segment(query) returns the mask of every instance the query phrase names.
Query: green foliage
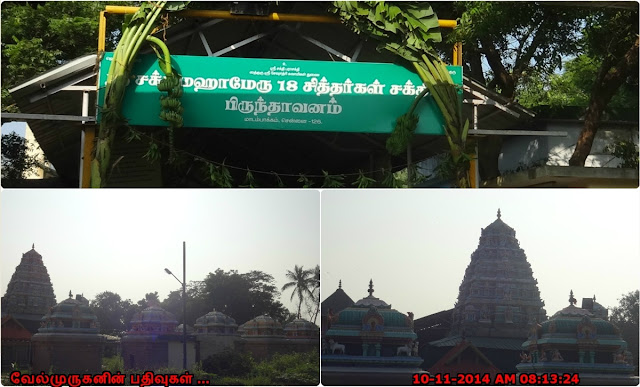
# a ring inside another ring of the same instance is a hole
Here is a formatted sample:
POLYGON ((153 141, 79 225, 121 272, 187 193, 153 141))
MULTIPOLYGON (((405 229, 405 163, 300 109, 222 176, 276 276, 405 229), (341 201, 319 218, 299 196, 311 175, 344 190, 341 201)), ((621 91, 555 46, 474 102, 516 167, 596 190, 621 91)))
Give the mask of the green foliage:
MULTIPOLYGON (((521 83, 518 87, 518 102, 529 109, 544 105, 549 106, 555 109, 572 106, 586 108, 589 103, 591 91, 594 86, 594 82, 602 65, 602 58, 582 54, 564 64, 564 72, 549 75, 537 72, 533 72, 523 78, 521 83)), ((638 112, 638 102, 637 83, 635 87, 631 82, 623 85, 616 93, 607 107, 606 111, 614 115, 619 109, 638 112)))
POLYGON ((50 169, 45 162, 40 160, 36 157, 29 154, 30 151, 34 149, 34 145, 23 137, 19 136, 14 132, 1 136, 1 174, 3 178, 10 179, 24 179, 29 172, 34 172, 38 167, 49 171, 50 169))
POLYGON ((322 188, 339 188, 344 187, 344 176, 340 175, 331 175, 326 171, 323 170, 324 179, 323 180, 322 188))
POLYGON ((212 185, 223 188, 233 188, 233 180, 228 168, 227 168, 223 162, 220 166, 212 163, 206 163, 206 173, 208 173, 212 185))
POLYGON ((127 329, 127 325, 133 314, 139 309, 129 300, 122 300, 120 296, 116 293, 108 291, 97 294, 92 301, 91 299, 90 305, 98 318, 100 325, 100 332, 104 334, 118 335, 127 329))
POLYGON ((243 183, 240 187, 245 188, 257 188, 258 186, 252 173, 250 169, 248 167, 247 169, 247 173, 245 177, 245 179, 243 183))
POLYGON ((103 370, 107 370, 114 374, 118 372, 124 373, 124 362, 121 356, 116 356, 108 358, 103 358, 103 362, 102 367, 103 370))
POLYGON ((209 373, 214 373, 218 376, 227 377, 238 377, 245 376, 251 372, 255 366, 255 362, 250 354, 243 353, 236 351, 227 350, 221 353, 212 355, 202 361, 202 370, 209 373))
POLYGON ((398 188, 402 187, 403 184, 401 180, 399 180, 391 170, 385 170, 387 169, 383 170, 383 176, 382 186, 390 188, 398 188))
POLYGON ((315 272, 313 269, 309 269, 305 270, 302 266, 295 265, 294 270, 287 270, 286 279, 291 281, 284 284, 281 290, 284 291, 291 288, 293 290, 291 294, 290 300, 293 300, 294 295, 298 296, 298 301, 297 317, 301 318, 301 306, 306 297, 314 298, 313 291, 316 285, 315 272))
POLYGON ((318 385, 320 369, 319 358, 317 350, 304 353, 276 354, 268 361, 264 361, 257 366, 253 373, 264 381, 266 379, 270 381, 269 385, 318 385))
POLYGON ((610 318, 612 323, 619 324, 629 323, 638 326, 640 321, 639 316, 640 312, 639 305, 640 290, 635 290, 624 295, 619 300, 619 306, 612 308, 610 318))
POLYGON ((418 116, 412 113, 406 113, 397 118, 395 127, 389 138, 387 139, 386 144, 387 151, 394 156, 398 156, 407 150, 407 148, 411 142, 419 120, 418 116))
MULTIPOLYGON (((567 55, 575 54, 578 48, 582 30, 582 21, 587 11, 578 7, 566 7, 556 4, 552 5, 538 2, 483 2, 465 1, 455 3, 454 7, 458 14, 462 14, 460 26, 449 36, 449 42, 462 41, 466 51, 480 53, 486 56, 496 55, 494 59, 488 61, 494 75, 504 71, 517 78, 521 75, 534 69, 539 72, 550 74, 562 65, 562 58, 567 55)), ((483 70, 476 69, 471 73, 483 70)))
POLYGON ((352 184, 353 185, 358 187, 356 188, 367 188, 376 184, 376 180, 365 175, 362 170, 359 170, 359 174, 357 178, 352 184))
POLYGON ((620 330, 623 339, 627 342, 629 350, 636 361, 634 373, 637 375, 639 370, 637 360, 639 356, 639 335, 640 331, 639 318, 639 301, 640 291, 636 290, 623 295, 619 300, 619 306, 611 308, 611 312, 609 316, 610 321, 616 325, 620 330))
MULTIPOLYGON (((259 315, 266 314, 280 321, 284 321, 288 315, 286 308, 277 300, 280 293, 275 285, 273 276, 261 271, 251 271, 247 273, 239 273, 235 270, 227 271, 217 269, 214 273, 209 273, 203 281, 195 281, 189 284, 187 298, 187 324, 193 324, 197 318, 215 309, 232 317, 241 324, 259 315)), ((182 289, 171 292, 161 305, 163 308, 173 313, 181 319, 182 313, 182 289)))
POLYGON ((303 188, 310 188, 314 185, 314 181, 310 180, 306 175, 302 174, 298 175, 300 176, 297 181, 303 184, 303 188))
POLYGON ((370 36, 381 42, 378 47, 379 50, 386 49, 410 61, 418 60, 421 54, 426 53, 435 56, 435 51, 432 46, 434 42, 441 42, 441 36, 437 17, 428 3, 420 2, 372 2, 341 1, 333 2, 330 11, 338 14, 344 24, 351 28, 355 33, 370 36))
POLYGON ((620 140, 611 145, 607 145, 604 149, 605 151, 610 153, 614 156, 622 160, 622 162, 618 166, 618 168, 632 168, 637 170, 639 167, 639 150, 637 145, 632 141, 620 140))
MULTIPOLYGON (((2 111, 17 111, 7 90, 39 74, 83 55, 95 53, 97 40, 99 11, 104 9, 106 2, 65 2, 3 2, 1 11, 2 27, 1 32, 2 54, 1 66, 2 102, 2 111)), ((116 20, 108 20, 109 30, 114 31, 114 38, 120 34, 115 25, 116 20)), ((110 38, 107 42, 107 48, 112 50, 113 42, 110 38)))

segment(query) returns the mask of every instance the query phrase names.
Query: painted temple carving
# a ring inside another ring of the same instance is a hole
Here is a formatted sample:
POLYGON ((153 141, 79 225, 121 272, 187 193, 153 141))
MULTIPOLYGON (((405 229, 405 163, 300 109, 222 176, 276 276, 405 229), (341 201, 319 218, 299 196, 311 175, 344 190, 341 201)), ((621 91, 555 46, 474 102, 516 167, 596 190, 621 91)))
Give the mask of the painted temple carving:
POLYGON ((516 237, 516 232, 501 219, 501 213, 498 209, 497 219, 481 231, 478 248, 471 254, 471 261, 466 270, 459 291, 458 299, 453 312, 452 334, 460 334, 464 331, 467 336, 516 337, 526 337, 528 325, 535 321, 545 321, 546 313, 533 272, 524 251, 516 237))

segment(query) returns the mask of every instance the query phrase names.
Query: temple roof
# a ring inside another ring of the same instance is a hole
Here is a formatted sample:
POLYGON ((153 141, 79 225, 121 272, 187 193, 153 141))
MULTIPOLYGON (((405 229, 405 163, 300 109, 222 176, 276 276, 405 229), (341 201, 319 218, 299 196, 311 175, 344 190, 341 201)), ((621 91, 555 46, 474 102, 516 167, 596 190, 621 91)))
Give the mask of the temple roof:
POLYGON ((281 324, 270 316, 265 314, 265 315, 258 316, 251 320, 250 320, 243 324, 238 328, 238 332, 244 337, 249 336, 269 336, 284 337, 284 331, 281 324))
POLYGON ((328 315, 330 308, 334 314, 338 313, 342 310, 354 304, 354 302, 346 293, 341 287, 341 282, 340 280, 338 289, 328 297, 321 303, 321 312, 322 316, 328 315))
POLYGON ((497 234, 505 234, 510 236, 515 237, 515 230, 511 227, 501 220, 501 212, 499 208, 497 214, 497 219, 492 223, 482 230, 482 235, 497 234))
POLYGON ((374 293, 372 278, 369 284, 369 290, 368 288, 369 296, 368 296, 357 301, 354 306, 364 307, 368 307, 373 306, 377 308, 382 308, 386 309, 391 308, 391 305, 380 299, 373 296, 373 291, 374 293))
POLYGON ((16 319, 9 315, 9 316, 2 317, 1 324, 1 332, 2 340, 15 341, 29 341, 33 334, 27 329, 16 319))
POLYGON ((288 338, 297 339, 317 339, 319 336, 319 327, 315 324, 309 321, 299 318, 291 322, 286 324, 284 328, 284 333, 288 338))
POLYGON ((428 369, 428 372, 432 374, 441 374, 448 373, 456 375, 459 372, 480 374, 489 374, 493 377, 502 371, 498 368, 470 341, 462 340, 459 344, 449 350, 438 362, 428 369))
POLYGON ((41 318, 41 328, 37 331, 40 333, 74 333, 95 334, 99 333, 99 325, 98 318, 90 307, 88 300, 81 295, 77 293, 75 300, 70 290, 69 297, 51 308, 49 312, 41 318))

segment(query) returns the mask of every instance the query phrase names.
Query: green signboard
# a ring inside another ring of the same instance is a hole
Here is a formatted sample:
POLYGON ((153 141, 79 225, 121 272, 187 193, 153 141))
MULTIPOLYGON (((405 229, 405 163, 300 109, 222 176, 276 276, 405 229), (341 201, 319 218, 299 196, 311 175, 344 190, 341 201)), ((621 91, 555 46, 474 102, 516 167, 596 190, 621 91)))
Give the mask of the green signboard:
MULTIPOLYGON (((424 88, 418 75, 401 66, 393 64, 234 58, 226 57, 172 56, 172 64, 181 72, 184 91, 182 98, 184 125, 188 127, 350 132, 373 133, 390 133, 394 127, 396 118, 406 112, 415 98, 424 88)), ((140 55, 133 67, 131 81, 127 89, 123 106, 123 115, 131 125, 166 126, 159 118, 160 106, 157 84, 163 77, 155 55, 140 55)), ((432 98, 428 95, 418 104, 417 113, 420 118, 417 130, 419 134, 443 134, 443 118, 432 98)), ((113 54, 107 52, 101 62, 99 104, 104 98, 104 85, 113 54)), ((462 85, 462 71, 460 66, 448 66, 455 84, 462 85)))

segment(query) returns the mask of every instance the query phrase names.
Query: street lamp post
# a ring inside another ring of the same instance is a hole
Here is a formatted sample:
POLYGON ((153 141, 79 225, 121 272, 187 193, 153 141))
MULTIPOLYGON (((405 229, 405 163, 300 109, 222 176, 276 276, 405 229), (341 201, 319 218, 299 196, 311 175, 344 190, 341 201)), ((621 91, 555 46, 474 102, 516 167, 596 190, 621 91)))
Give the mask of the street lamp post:
POLYGON ((181 281, 167 268, 164 269, 166 273, 172 275, 182 286, 183 291, 182 295, 183 303, 183 369, 186 370, 187 368, 187 352, 186 345, 187 341, 186 337, 187 333, 186 324, 186 242, 183 241, 183 280, 181 281))

